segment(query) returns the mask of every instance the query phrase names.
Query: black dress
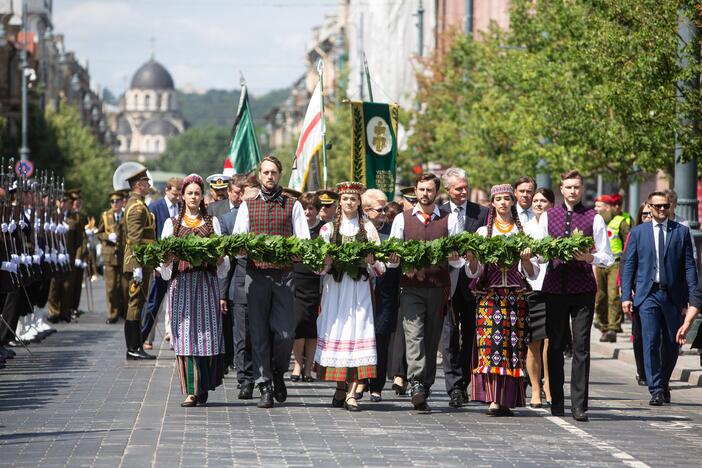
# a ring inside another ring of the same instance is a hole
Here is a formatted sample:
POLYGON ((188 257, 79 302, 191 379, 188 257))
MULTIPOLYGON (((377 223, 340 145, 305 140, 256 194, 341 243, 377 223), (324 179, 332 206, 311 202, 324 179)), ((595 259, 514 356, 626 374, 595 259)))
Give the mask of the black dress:
MULTIPOLYGON (((317 339, 317 327, 316 322, 320 306, 321 292, 321 276, 300 263, 293 264, 294 310, 297 325, 295 332, 295 339, 317 339)), ((318 237, 321 228, 325 222, 319 221, 317 225, 310 229, 310 235, 312 239, 318 237)))

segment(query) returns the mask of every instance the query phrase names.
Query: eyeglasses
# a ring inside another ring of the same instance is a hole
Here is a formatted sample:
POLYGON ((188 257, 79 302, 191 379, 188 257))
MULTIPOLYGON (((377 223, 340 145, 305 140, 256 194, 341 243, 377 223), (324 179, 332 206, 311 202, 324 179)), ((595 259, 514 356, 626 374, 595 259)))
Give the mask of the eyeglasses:
POLYGON ((387 211, 387 207, 383 207, 381 208, 371 208, 367 209, 370 211, 374 211, 380 213, 386 213, 387 211))
POLYGON ((646 212, 642 212, 642 217, 651 217, 652 215, 653 214, 649 211, 644 211, 646 212))
POLYGON ((109 203, 113 204, 117 203, 121 201, 121 199, 114 199, 109 201, 111 202, 109 203))
POLYGON ((665 210, 669 209, 671 205, 670 203, 665 203, 667 204, 651 204, 650 206, 656 209, 657 210, 665 210))

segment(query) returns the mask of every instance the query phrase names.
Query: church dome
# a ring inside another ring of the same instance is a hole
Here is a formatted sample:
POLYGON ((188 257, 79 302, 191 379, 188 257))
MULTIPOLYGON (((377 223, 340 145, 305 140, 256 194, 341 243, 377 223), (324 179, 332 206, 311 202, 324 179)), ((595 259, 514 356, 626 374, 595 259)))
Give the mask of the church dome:
POLYGON ((173 123, 166 119, 158 117, 155 117, 145 121, 141 128, 141 133, 144 135, 155 135, 170 136, 180 133, 178 128, 173 123))
POLYGON ((135 89, 153 90, 174 89, 174 82, 169 72, 159 63, 152 59, 151 59, 140 67, 133 76, 131 83, 130 88, 135 89))

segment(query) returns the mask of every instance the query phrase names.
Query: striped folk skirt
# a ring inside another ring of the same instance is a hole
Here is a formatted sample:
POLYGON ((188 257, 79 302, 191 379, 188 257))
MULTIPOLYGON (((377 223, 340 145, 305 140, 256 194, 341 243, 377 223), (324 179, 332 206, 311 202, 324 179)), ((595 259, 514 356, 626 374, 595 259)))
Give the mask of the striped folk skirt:
POLYGON ((321 313, 317 320, 317 346, 315 356, 317 367, 317 375, 320 380, 337 381, 351 381, 374 378, 376 374, 377 355, 373 319, 373 305, 371 285, 367 279, 354 280, 344 273, 340 282, 335 281, 330 273, 323 277, 323 290, 321 300, 321 313))
POLYGON ((511 288, 494 288, 478 294, 478 300, 475 349, 473 355, 473 373, 471 399, 486 402, 495 402, 503 406, 511 408, 525 405, 525 391, 524 386, 526 354, 529 341, 528 308, 526 297, 522 292, 511 288))
POLYGON ((217 280, 214 274, 201 270, 188 270, 178 273, 170 282, 168 292, 168 306, 171 313, 171 321, 172 343, 175 351, 182 392, 188 395, 199 395, 214 389, 222 383, 224 372, 224 346, 217 280))

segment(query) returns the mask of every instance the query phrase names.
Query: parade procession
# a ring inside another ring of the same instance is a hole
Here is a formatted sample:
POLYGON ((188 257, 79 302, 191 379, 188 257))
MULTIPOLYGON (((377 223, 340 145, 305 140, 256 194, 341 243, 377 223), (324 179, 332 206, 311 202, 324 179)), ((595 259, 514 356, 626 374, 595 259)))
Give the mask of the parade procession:
POLYGON ((635 466, 699 465, 702 394, 701 179, 697 156, 701 150, 702 2, 651 0, 500 0, 384 1, 348 0, 232 2, 114 2, 9 0, 0 4, 0 445, 1 466, 635 466))

